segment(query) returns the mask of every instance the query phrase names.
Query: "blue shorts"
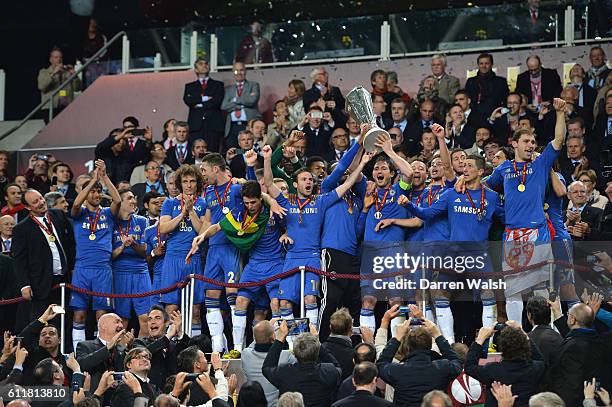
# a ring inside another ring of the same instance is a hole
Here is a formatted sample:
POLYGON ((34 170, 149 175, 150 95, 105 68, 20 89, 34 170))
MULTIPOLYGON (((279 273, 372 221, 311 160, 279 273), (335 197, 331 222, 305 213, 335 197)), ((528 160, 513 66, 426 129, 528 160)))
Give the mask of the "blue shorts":
MULTIPOLYGON (((240 283, 257 282, 275 275, 281 274, 283 270, 283 263, 263 263, 249 262, 243 270, 241 276, 240 283)), ((256 307, 264 302, 258 300, 262 297, 266 298, 266 292, 269 299, 278 298, 279 282, 279 278, 261 286, 241 288, 238 291, 238 295, 248 298, 252 301, 256 301, 256 307)), ((268 305, 264 308, 267 309, 268 305)))
MULTIPOLYGON (((106 293, 112 293, 112 270, 110 265, 106 266, 88 267, 75 266, 72 278, 71 285, 91 291, 106 293)), ((91 308, 95 311, 99 310, 110 311, 113 309, 111 298, 105 297, 92 297, 88 295, 74 292, 71 293, 70 306, 76 310, 80 310, 84 311, 89 309, 89 304, 91 299, 92 304, 91 308)))
MULTIPOLYGON (((301 293, 301 284, 300 282, 301 274, 299 271, 285 278, 281 279, 279 286, 279 299, 290 301, 295 304, 300 303, 301 293)), ((290 259, 286 258, 282 270, 284 272, 303 266, 310 267, 319 270, 321 269, 321 261, 319 257, 301 258, 290 259)), ((320 297, 320 275, 307 271, 305 273, 305 287, 304 292, 305 296, 311 295, 320 297)))
MULTIPOLYGON (((159 259, 155 261, 153 268, 153 275, 152 290, 158 290, 163 288, 162 283, 162 274, 164 259, 159 259)), ((161 304, 161 294, 159 294, 151 297, 152 304, 161 304)))
MULTIPOLYGON (((557 239, 556 236, 552 243, 553 253, 555 260, 567 263, 573 263, 573 253, 572 240, 568 239, 557 239)), ((572 268, 559 264, 555 264, 555 286, 560 286, 575 284, 574 272, 572 268)))
MULTIPOLYGON (((117 294, 135 294, 148 291, 151 291, 151 281, 148 272, 142 273, 119 272, 116 270, 113 271, 113 292, 117 294)), ((131 316, 131 309, 133 308, 138 316, 147 314, 151 308, 152 302, 152 297, 144 297, 140 298, 114 298, 115 311, 120 317, 129 319, 131 316)))
MULTIPOLYGON (((202 275, 201 259, 199 254, 192 257, 190 263, 185 262, 185 255, 174 255, 166 254, 164 260, 162 272, 161 283, 162 287, 168 287, 173 285, 180 281, 184 280, 189 274, 202 275)), ((165 304, 169 304, 180 305, 180 288, 176 290, 162 295, 161 302, 165 304)), ((196 279, 194 290, 194 304, 200 304, 204 302, 204 295, 203 282, 196 279)))
MULTIPOLYGON (((211 279, 228 283, 235 283, 240 282, 240 254, 238 249, 232 245, 212 245, 208 250, 204 272, 204 276, 211 279)), ((204 283, 204 290, 225 290, 222 286, 209 283, 204 283)))

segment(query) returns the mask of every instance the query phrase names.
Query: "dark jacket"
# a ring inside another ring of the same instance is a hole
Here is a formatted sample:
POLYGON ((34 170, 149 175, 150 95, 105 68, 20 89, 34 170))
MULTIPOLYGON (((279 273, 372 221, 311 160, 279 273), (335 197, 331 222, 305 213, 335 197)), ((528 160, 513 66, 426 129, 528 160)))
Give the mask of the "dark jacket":
POLYGON ((97 388, 103 372, 107 370, 112 370, 118 372, 124 371, 124 362, 125 351, 115 348, 111 351, 101 342, 99 338, 78 342, 76 349, 75 356, 83 372, 88 372, 91 377, 91 388, 97 388))
MULTIPOLYGON (((331 86, 330 89, 323 97, 324 101, 328 101, 332 100, 336 102, 336 106, 333 110, 327 109, 325 110, 330 112, 336 121, 336 116, 341 114, 345 107, 345 100, 339 88, 335 86, 331 86)), ((308 112, 309 108, 311 104, 317 101, 321 98, 321 93, 314 83, 311 88, 305 91, 302 98, 305 112, 308 112)))
POLYGON ((342 381, 353 373, 354 351, 350 338, 337 336, 329 336, 325 342, 321 346, 325 348, 338 362, 342 369, 342 381))
POLYGON ((551 386, 549 390, 558 394, 564 401, 567 407, 573 407, 581 405, 584 397, 584 381, 590 380, 594 377, 601 380, 605 375, 610 375, 610 347, 605 344, 602 337, 593 329, 575 329, 570 331, 567 325, 566 317, 558 318, 554 323, 561 334, 565 335, 554 364, 550 369, 551 386))
MULTIPOLYGON (((111 149, 118 141, 115 140, 113 136, 109 136, 96 145, 95 152, 95 159, 101 159, 105 162, 107 169, 107 173, 111 181, 115 184, 123 180, 129 180, 134 167, 131 161, 121 154, 117 155, 114 154, 111 149)), ((129 150, 129 146, 127 144, 125 148, 129 150)))
POLYGON ((532 341, 530 341, 532 361, 511 361, 503 360, 500 362, 491 362, 479 367, 479 360, 482 353, 482 345, 473 342, 468 352, 465 367, 465 372, 487 386, 486 406, 497 406, 497 401, 491 392, 491 383, 497 381, 503 384, 512 385, 512 394, 518 396, 514 406, 528 406, 529 398, 533 395, 539 392, 540 386, 544 378, 546 367, 541 353, 532 341))
POLYGON ((547 366, 551 366, 556 357, 557 356, 564 338, 549 325, 538 325, 528 334, 529 338, 537 347, 540 351, 547 366))
MULTIPOLYGON (((541 68, 541 93, 542 101, 552 102, 553 99, 559 97, 562 89, 561 80, 556 70, 545 68, 541 68)), ((529 71, 525 71, 517 76, 516 92, 523 94, 528 98, 528 103, 533 104, 533 98, 529 71)))
POLYGON ((301 363, 285 364, 277 365, 284 343, 277 340, 272 345, 263 363, 262 372, 269 382, 279 389, 279 395, 289 391, 296 391, 302 393, 304 400, 304 405, 308 407, 323 407, 331 405, 335 396, 336 390, 340 382, 342 371, 338 362, 323 346, 319 350, 319 362, 313 363, 301 363))
MULTIPOLYGON (((247 168, 245 159, 244 154, 239 154, 232 159, 229 165, 231 172, 233 177, 240 178, 246 178, 247 168)), ((263 168, 263 157, 258 156, 259 168, 263 168)))
POLYGON ((483 76, 480 72, 474 77, 469 78, 466 83, 465 88, 469 95, 471 100, 471 108, 479 112, 487 117, 489 117, 493 110, 498 107, 505 105, 509 91, 506 78, 498 76, 492 71, 488 74, 483 76))
MULTIPOLYGON (((40 300, 48 298, 52 287, 53 275, 53 260, 46 236, 37 224, 29 217, 16 225, 13 230, 12 249, 14 253, 16 274, 18 289, 28 286, 32 288, 33 298, 40 300)), ((64 277, 69 282, 69 274, 74 265, 75 255, 75 242, 72 225, 64 212, 60 210, 50 209, 48 212, 54 227, 57 232, 59 241, 56 241, 62 262, 64 277)))
MULTIPOLYGON (((34 369, 39 362, 47 358, 52 358, 51 354, 45 349, 38 345, 40 332, 46 326, 38 320, 34 320, 22 330, 18 336, 23 337, 22 344, 28 351, 28 356, 24 363, 24 368, 23 385, 35 385, 34 369)), ((72 371, 67 367, 66 360, 58 349, 57 357, 53 359, 61 366, 65 376, 65 385, 69 385, 72 375, 72 371)))
POLYGON ((393 403, 372 394, 366 390, 357 390, 351 395, 335 402, 331 407, 362 407, 366 406, 371 407, 388 407, 393 406, 393 403))
MULTIPOLYGON (((113 393, 110 402, 110 407, 133 407, 136 394, 130 389, 128 385, 122 382, 117 387, 113 393)), ((147 405, 151 406, 155 403, 155 398, 160 394, 159 390, 153 385, 145 382, 135 375, 136 378, 140 383, 143 396, 149 399, 147 405)))
POLYGON ((308 123, 302 130, 304 132, 307 143, 305 154, 306 157, 319 156, 323 156, 331 149, 330 144, 330 140, 333 129, 323 124, 317 129, 312 130, 308 123))
MULTIPOLYGON (((142 183, 139 183, 131 186, 131 190, 137 199, 137 206, 142 211, 138 213, 144 213, 144 204, 143 199, 146 192, 147 185, 146 181, 142 183)), ((167 194, 167 190, 162 178, 159 182, 160 182, 163 190, 163 194, 167 194)))
POLYGON ((377 362, 380 378, 394 387, 394 406, 420 406, 423 396, 432 390, 446 391, 449 383, 461 373, 462 369, 460 360, 448 342, 442 335, 435 339, 442 354, 442 358, 436 353, 431 351, 417 350, 412 352, 400 363, 392 363, 393 359, 400 345, 399 341, 393 338, 386 345, 377 362))
POLYGON ((178 354, 189 345, 189 337, 185 334, 180 341, 169 340, 165 335, 160 338, 155 339, 150 337, 140 338, 135 339, 133 346, 135 347, 140 346, 145 347, 152 353, 151 365, 151 369, 148 376, 151 382, 159 388, 163 388, 167 377, 177 373, 177 363, 176 359, 178 354))
POLYGON ((220 133, 224 132, 225 120, 220 107, 224 97, 224 86, 223 82, 209 78, 203 95, 202 94, 202 86, 199 80, 185 84, 183 99, 184 103, 189 107, 188 122, 190 133, 216 132, 220 133), (202 96, 209 96, 211 98, 206 102, 202 102, 202 96))
MULTIPOLYGON (((171 167, 174 172, 179 168, 181 164, 178 159, 176 149, 176 145, 167 150, 167 155, 165 163, 171 167)), ((184 161, 183 160, 183 164, 195 164, 195 159, 191 150, 191 143, 188 143, 184 161)))
MULTIPOLYGON (((514 133, 509 123, 508 114, 503 114, 503 115, 494 120, 494 121, 490 126, 493 138, 497 140, 501 146, 511 145, 508 141, 512 139, 513 133, 514 133)), ((519 120, 524 117, 528 117, 527 113, 522 115, 519 114, 519 120)))

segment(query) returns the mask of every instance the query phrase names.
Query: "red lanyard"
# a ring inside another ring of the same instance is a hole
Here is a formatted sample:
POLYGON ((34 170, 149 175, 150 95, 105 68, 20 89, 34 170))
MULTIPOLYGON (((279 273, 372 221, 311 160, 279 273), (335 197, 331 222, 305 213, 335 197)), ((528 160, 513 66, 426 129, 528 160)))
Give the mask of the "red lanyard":
POLYGON ((92 220, 91 216, 89 214, 88 217, 90 224, 90 234, 95 236, 96 229, 99 217, 101 212, 99 207, 96 211, 95 216, 96 217, 92 220))
POLYGON ((261 208, 250 218, 248 218, 248 210, 245 215, 245 219, 242 221, 241 230, 242 231, 246 231, 246 230, 257 218, 260 214, 262 210, 262 208, 261 208))
POLYGON ((484 186, 481 186, 481 192, 480 207, 481 208, 477 209, 470 194, 468 189, 465 191, 471 206, 475 210, 479 220, 481 220, 484 213, 485 195, 485 191, 484 186))
MULTIPOLYGON (((524 187, 526 182, 526 172, 528 163, 526 162, 525 161, 521 172, 522 180, 519 186, 519 191, 522 192, 524 191, 524 187), (523 186, 521 191, 521 185, 523 186)), ((519 175, 517 168, 516 160, 513 160, 513 165, 514 171, 518 179, 519 175)))
POLYGON ((158 247, 162 245, 161 234, 160 229, 158 224, 157 229, 157 246, 155 247, 158 247))
MULTIPOLYGON (((418 206, 422 198, 424 193, 424 189, 423 188, 420 192, 420 195, 419 195, 415 204, 415 206, 418 206)), ((412 203, 412 199, 414 190, 411 190, 409 197, 409 199, 412 203)))
POLYGON ((36 217, 31 214, 29 215, 32 220, 48 235, 54 239, 53 225, 49 216, 48 213, 45 216, 49 225, 49 227, 46 226, 37 219, 36 218, 36 217))
POLYGON ((129 235, 130 228, 132 216, 130 215, 127 221, 127 224, 125 234, 123 233, 123 229, 121 226, 120 222, 121 221, 117 222, 117 228, 118 226, 120 236, 123 236, 128 237, 129 235))
POLYGON ((377 212, 381 212, 385 205, 388 194, 392 185, 387 186, 379 207, 378 195, 378 191, 376 192, 375 197, 375 207, 377 212))
POLYGON ((224 191, 222 199, 219 195, 217 191, 217 187, 215 185, 213 188, 218 204, 222 208, 224 208, 224 206, 228 192, 232 184, 231 180, 233 179, 230 177, 229 181, 228 181, 224 191))
POLYGON ((301 203, 299 197, 296 197, 297 201, 297 205, 299 210, 299 216, 298 223, 302 224, 302 211, 305 206, 311 201, 311 199, 310 197, 306 199, 303 203, 301 203))
POLYGON ((428 206, 431 206, 432 202, 437 198, 440 193, 441 189, 442 191, 442 186, 440 186, 440 187, 432 197, 433 189, 433 187, 436 185, 431 184, 433 185, 430 185, 427 198, 428 206))

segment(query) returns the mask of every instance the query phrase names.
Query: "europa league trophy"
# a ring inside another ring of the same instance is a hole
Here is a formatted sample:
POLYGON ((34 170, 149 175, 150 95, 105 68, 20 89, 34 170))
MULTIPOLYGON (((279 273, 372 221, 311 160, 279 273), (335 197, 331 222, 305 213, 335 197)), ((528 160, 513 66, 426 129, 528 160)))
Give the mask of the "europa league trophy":
POLYGON ((368 152, 377 151, 375 152, 380 152, 381 148, 374 146, 379 135, 383 135, 387 139, 391 138, 389 134, 386 130, 380 128, 376 123, 375 116, 373 110, 372 100, 370 92, 360 86, 358 86, 351 90, 346 97, 348 107, 347 109, 351 117, 356 121, 359 126, 364 123, 372 124, 372 128, 366 133, 363 139, 363 147, 368 152))

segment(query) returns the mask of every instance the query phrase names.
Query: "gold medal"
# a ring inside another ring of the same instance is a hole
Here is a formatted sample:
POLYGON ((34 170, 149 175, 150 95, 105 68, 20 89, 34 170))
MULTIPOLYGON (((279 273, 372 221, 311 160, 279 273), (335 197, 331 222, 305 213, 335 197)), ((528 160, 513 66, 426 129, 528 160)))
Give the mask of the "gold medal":
POLYGON ((375 219, 379 220, 382 219, 382 213, 380 211, 376 211, 374 215, 375 219))
POLYGON ((245 232, 242 230, 238 230, 237 233, 238 236, 240 236, 244 235, 245 232))
POLYGON ((228 207, 223 207, 222 209, 222 213, 224 214, 228 214, 230 211, 228 207))
POLYGON ((55 236, 53 235, 49 235, 48 238, 49 242, 55 242, 56 240, 55 236))
POLYGON ((89 240, 93 241, 94 240, 96 239, 96 235, 93 233, 92 232, 89 236, 89 240))
POLYGON ((517 188, 519 192, 524 192, 526 188, 525 189, 525 185, 522 183, 520 184, 519 184, 517 188))

